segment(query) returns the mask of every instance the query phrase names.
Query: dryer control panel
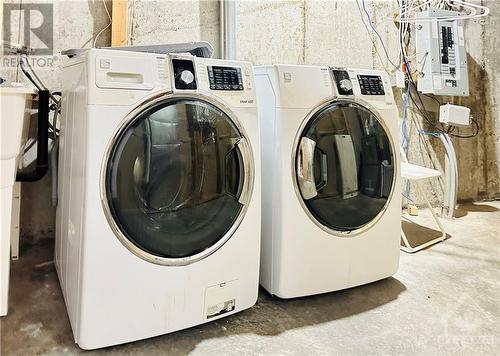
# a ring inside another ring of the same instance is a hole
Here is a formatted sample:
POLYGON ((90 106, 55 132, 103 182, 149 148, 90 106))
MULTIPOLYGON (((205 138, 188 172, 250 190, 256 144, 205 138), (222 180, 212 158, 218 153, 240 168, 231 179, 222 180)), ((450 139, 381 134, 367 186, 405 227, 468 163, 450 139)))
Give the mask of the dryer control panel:
POLYGON ((251 63, 243 61, 228 60, 194 57, 195 66, 198 89, 200 93, 215 97, 221 100, 226 104, 232 107, 248 108, 249 107, 256 107, 253 73, 253 67, 251 63))
POLYGON ((171 60, 174 74, 174 83, 176 89, 187 90, 196 90, 197 86, 194 65, 193 61, 189 59, 183 59, 175 58, 171 60))
POLYGON ((207 66, 210 88, 212 90, 244 90, 242 75, 240 67, 216 66, 207 66))
POLYGON ((341 95, 353 95, 353 87, 348 72, 344 69, 340 69, 334 68, 333 67, 332 72, 338 92, 341 95))
POLYGON ((385 93, 382 79, 380 76, 372 75, 356 75, 360 86, 362 96, 363 95, 385 95, 385 93))
POLYGON ((353 97, 357 97, 374 106, 379 109, 384 109, 395 104, 393 93, 389 76, 386 72, 381 70, 367 69, 343 68, 336 67, 338 68, 332 68, 332 77, 336 83, 338 95, 346 95, 341 91, 342 87, 339 87, 342 81, 338 82, 339 75, 335 73, 343 71, 347 72, 350 86, 352 86, 353 97))

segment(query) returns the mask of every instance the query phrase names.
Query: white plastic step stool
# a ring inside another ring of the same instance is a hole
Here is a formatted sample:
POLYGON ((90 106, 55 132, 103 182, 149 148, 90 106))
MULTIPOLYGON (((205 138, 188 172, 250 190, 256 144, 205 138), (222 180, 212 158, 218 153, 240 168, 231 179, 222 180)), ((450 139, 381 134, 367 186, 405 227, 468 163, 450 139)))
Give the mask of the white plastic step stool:
POLYGON ((402 228, 401 230, 403 245, 400 250, 410 253, 414 253, 427 247, 442 241, 446 240, 446 233, 439 219, 425 193, 421 187, 420 183, 424 180, 441 176, 440 171, 409 163, 408 162, 403 150, 401 154, 403 161, 401 164, 401 175, 403 179, 414 181, 416 186, 420 193, 424 198, 427 206, 431 212, 433 218, 441 232, 441 236, 421 244, 415 246, 411 246, 402 228))

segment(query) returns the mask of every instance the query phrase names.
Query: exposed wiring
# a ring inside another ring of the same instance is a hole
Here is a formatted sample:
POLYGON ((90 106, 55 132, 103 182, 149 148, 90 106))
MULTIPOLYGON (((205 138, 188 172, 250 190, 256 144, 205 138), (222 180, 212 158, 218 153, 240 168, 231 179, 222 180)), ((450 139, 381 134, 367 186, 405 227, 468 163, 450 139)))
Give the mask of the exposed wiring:
MULTIPOLYGON (((102 0, 102 3, 106 12, 107 16, 109 20, 109 23, 97 34, 94 40, 93 45, 94 49, 96 47, 97 41, 100 35, 111 26, 112 22, 112 18, 107 7, 105 0, 102 0)), ((85 46, 88 42, 83 45, 85 46)))
POLYGON ((384 42, 382 38, 376 29, 366 8, 365 0, 361 0, 362 6, 362 8, 366 15, 369 24, 373 32, 374 33, 375 33, 379 40, 381 44, 387 59, 392 66, 396 69, 399 69, 399 65, 396 65, 391 59, 388 53, 388 51, 384 42))
MULTIPOLYGON (((479 134, 480 128, 479 122, 473 118, 471 118, 472 123, 474 124, 475 128, 473 133, 468 135, 464 135, 456 134, 452 133, 453 130, 445 129, 436 125, 433 121, 432 115, 428 112, 423 102, 422 98, 420 94, 417 90, 414 90, 417 95, 419 102, 417 102, 411 93, 411 91, 409 92, 412 102, 414 106, 418 111, 420 115, 429 125, 431 127, 435 130, 441 133, 448 133, 451 137, 462 138, 466 139, 475 137, 479 134)), ((436 98, 435 101, 439 102, 436 98)), ((414 83, 412 79, 410 80, 414 83)))
MULTIPOLYGON (((19 22, 18 25, 17 42, 19 43, 21 40, 21 28, 22 22, 20 17, 19 16, 18 22, 19 22)), ((19 80, 19 72, 20 64, 19 62, 16 68, 16 82, 20 81, 19 80)), ((19 1, 19 13, 20 15, 21 14, 22 8, 22 1, 23 0, 19 1)), ((2 5, 3 7, 3 2, 2 5)), ((18 58, 19 60, 19 55, 18 58)), ((21 47, 23 47, 22 45, 21 47)))
POLYGON ((407 119, 408 111, 410 104, 409 92, 411 89, 411 82, 408 81, 406 91, 402 92, 403 109, 402 112, 402 125, 401 129, 402 139, 402 144, 401 144, 404 151, 407 152, 409 144, 408 140, 407 125, 407 119))
POLYGON ((489 15, 490 9, 486 6, 472 3, 467 1, 459 0, 412 0, 407 2, 404 6, 398 8, 397 14, 394 18, 394 20, 400 23, 419 22, 426 22, 439 20, 445 20, 449 21, 456 20, 464 20, 482 17, 489 15), (459 16, 453 15, 444 15, 431 18, 415 15, 431 8, 435 8, 444 10, 451 9, 461 13, 459 16))
POLYGON ((37 80, 41 87, 45 90, 47 90, 47 88, 44 84, 43 82, 37 74, 36 72, 31 65, 29 59, 27 55, 25 55, 21 58, 24 58, 28 67, 36 80, 37 80))
POLYGON ((26 77, 38 90, 38 91, 42 91, 43 90, 41 86, 34 80, 30 74, 26 69, 24 66, 24 59, 22 56, 19 61, 19 64, 22 71, 26 77))
POLYGON ((426 97, 433 100, 440 106, 442 105, 442 102, 434 96, 432 95, 426 94, 422 94, 426 97))
MULTIPOLYGON (((48 90, 47 88, 41 80, 34 69, 33 68, 30 63, 27 55, 22 55, 19 61, 20 67, 22 71, 29 81, 40 91, 44 90, 48 90), (25 64, 25 62, 28 67, 33 75, 33 76, 29 73, 24 65, 25 64), (36 80, 32 77, 34 76, 36 80)), ((53 94, 49 92, 50 97, 55 103, 59 103, 59 100, 55 98, 53 94)))
MULTIPOLYGON (((427 110, 418 90, 417 91, 417 86, 413 78, 413 75, 411 70, 411 66, 407 57, 405 49, 407 45, 405 42, 405 38, 409 35, 409 27, 404 23, 400 23, 400 34, 399 38, 400 42, 400 47, 403 64, 406 71, 407 76, 408 80, 408 88, 407 93, 412 103, 416 108, 419 112, 423 119, 435 130, 441 132, 445 132, 443 128, 436 125, 433 121, 432 117, 427 110), (412 89, 416 94, 419 102, 416 101, 412 93, 412 89)), ((405 5, 405 0, 400 0, 399 4, 402 9, 405 5)))
POLYGON ((434 137, 438 137, 442 134, 439 132, 433 132, 422 130, 418 130, 418 133, 422 135, 429 135, 434 137))
POLYGON ((402 196, 406 199, 412 203, 414 203, 414 201, 411 197, 410 199, 410 196, 404 193, 402 193, 402 196))
POLYGON ((358 0, 354 1, 356 2, 357 7, 360 14, 361 21, 362 21, 365 28, 369 35, 370 36, 368 36, 379 59, 381 64, 384 68, 385 71, 389 74, 391 74, 391 70, 387 68, 386 64, 380 53, 378 49, 378 47, 372 35, 367 23, 366 23, 364 14, 359 4, 358 0))
MULTIPOLYGON (((27 56, 23 54, 20 58, 19 63, 21 70, 29 81, 36 87, 38 91, 44 90, 48 91, 47 87, 44 84, 39 77, 36 72, 30 64, 27 56), (25 66, 25 64, 29 67, 30 71, 29 72, 25 66)), ((51 93, 49 90, 49 96, 54 104, 49 105, 50 110, 55 111, 52 119, 52 123, 49 122, 49 133, 54 141, 55 141, 58 135, 59 131, 57 128, 57 120, 61 105, 61 100, 56 98, 56 96, 61 96, 61 93, 57 92, 51 93)), ((27 146, 25 150, 30 148, 32 146, 27 146)))
MULTIPOLYGON (((476 137, 479 133, 480 129, 479 123, 472 117, 471 120, 473 127, 473 132, 467 135, 461 134, 459 128, 454 126, 446 126, 439 122, 433 114, 430 114, 421 96, 425 96, 437 103, 439 108, 442 104, 441 101, 435 97, 427 94, 421 94, 417 89, 417 76, 428 57, 428 53, 419 53, 415 51, 408 55, 408 50, 411 45, 411 37, 412 31, 416 29, 410 26, 412 21, 406 18, 410 14, 404 11, 409 7, 413 8, 429 6, 432 7, 437 7, 445 9, 447 4, 438 0, 431 0, 424 3, 418 0, 397 0, 400 7, 398 33, 401 69, 406 79, 405 87, 401 93, 403 106, 402 111, 401 134, 401 149, 407 154, 410 142, 408 131, 408 114, 411 110, 412 116, 412 121, 416 121, 413 114, 414 109, 430 129, 418 128, 420 124, 417 125, 421 152, 427 151, 428 158, 432 161, 428 146, 429 140, 422 139, 425 135, 441 139, 443 135, 463 139, 476 137)), ((411 200, 410 184, 404 184, 402 194, 409 202, 411 200)))

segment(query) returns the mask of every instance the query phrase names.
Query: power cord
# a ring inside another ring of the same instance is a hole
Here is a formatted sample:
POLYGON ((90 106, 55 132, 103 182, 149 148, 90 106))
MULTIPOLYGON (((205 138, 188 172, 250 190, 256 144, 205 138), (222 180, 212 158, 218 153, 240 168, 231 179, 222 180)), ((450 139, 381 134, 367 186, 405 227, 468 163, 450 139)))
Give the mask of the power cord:
POLYGON ((106 12, 109 21, 108 25, 103 28, 96 36, 93 43, 93 47, 95 48, 97 43, 97 41, 100 35, 111 26, 112 22, 112 18, 106 4, 105 0, 102 0, 102 3, 106 12))

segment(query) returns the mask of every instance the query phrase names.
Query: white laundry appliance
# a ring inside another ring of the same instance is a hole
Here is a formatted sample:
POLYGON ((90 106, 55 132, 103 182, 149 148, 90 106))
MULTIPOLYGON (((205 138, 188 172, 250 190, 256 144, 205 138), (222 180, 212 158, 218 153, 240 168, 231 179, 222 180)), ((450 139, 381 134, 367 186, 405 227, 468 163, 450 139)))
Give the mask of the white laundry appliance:
POLYGON ((397 271, 399 260, 401 200, 400 175, 398 165, 398 113, 388 75, 381 71, 337 68, 322 66, 276 65, 255 68, 261 130, 262 171, 267 183, 262 185, 262 208, 261 285, 272 294, 284 298, 298 297, 343 289, 379 280, 392 275, 397 271))
POLYGON ((83 349, 93 349, 155 336, 190 327, 233 314, 252 306, 257 300, 260 244, 260 164, 259 133, 252 64, 247 62, 227 61, 176 54, 169 55, 105 49, 90 49, 69 59, 63 70, 65 85, 63 92, 59 166, 59 178, 55 262, 75 340, 83 349))
POLYGON ((0 207, 0 316, 7 316, 8 308, 9 280, 12 235, 16 233, 16 226, 19 220, 19 210, 20 200, 14 201, 15 192, 20 192, 20 183, 16 183, 16 178, 18 162, 28 138, 31 103, 36 92, 33 88, 16 83, 18 85, 0 86, 0 193, 1 198, 0 207))

